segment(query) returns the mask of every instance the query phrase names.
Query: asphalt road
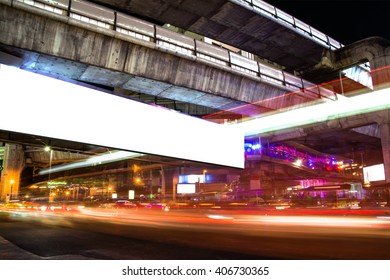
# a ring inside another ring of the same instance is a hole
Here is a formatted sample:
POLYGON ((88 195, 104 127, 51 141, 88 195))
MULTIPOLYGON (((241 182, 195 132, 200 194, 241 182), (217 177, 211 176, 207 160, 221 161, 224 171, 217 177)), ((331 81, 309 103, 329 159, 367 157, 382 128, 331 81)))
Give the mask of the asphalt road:
POLYGON ((147 210, 143 211, 129 210, 117 210, 87 209, 78 213, 57 213, 34 211, 10 211, 0 212, 0 238, 31 255, 17 257, 10 253, 0 253, 0 259, 36 258, 45 259, 103 259, 126 260, 177 259, 185 260, 250 259, 384 259, 390 259, 390 221, 387 216, 375 215, 360 216, 356 215, 313 215, 281 212, 277 215, 239 211, 177 211, 147 210))
POLYGON ((8 252, 0 250, 0 259, 86 259, 119 260, 184 259, 202 260, 209 259, 256 259, 260 256, 241 253, 217 250, 200 247, 177 244, 174 239, 167 238, 170 234, 170 230, 159 230, 146 227, 136 227, 125 225, 110 224, 106 221, 78 219, 77 217, 59 214, 55 216, 40 215, 31 215, 31 213, 0 213, 0 243, 7 244, 8 252))

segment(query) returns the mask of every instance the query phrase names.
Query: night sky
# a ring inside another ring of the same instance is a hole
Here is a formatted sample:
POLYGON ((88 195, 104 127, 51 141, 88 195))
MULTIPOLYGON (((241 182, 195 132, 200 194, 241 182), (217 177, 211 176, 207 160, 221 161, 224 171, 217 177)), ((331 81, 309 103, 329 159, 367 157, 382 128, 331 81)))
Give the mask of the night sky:
POLYGON ((316 0, 264 0, 268 3, 271 4, 306 23, 336 40, 345 45, 373 36, 378 36, 386 38, 390 41, 390 0, 384 0, 359 1, 347 0, 336 1, 316 0))

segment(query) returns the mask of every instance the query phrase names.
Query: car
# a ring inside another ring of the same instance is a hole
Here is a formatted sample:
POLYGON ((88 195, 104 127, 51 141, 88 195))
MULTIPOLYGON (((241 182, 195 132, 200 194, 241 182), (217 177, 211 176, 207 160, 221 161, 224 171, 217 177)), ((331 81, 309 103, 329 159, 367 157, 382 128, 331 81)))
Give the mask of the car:
POLYGON ((150 201, 139 201, 137 205, 138 209, 151 209, 155 210, 156 209, 160 210, 169 211, 170 208, 168 204, 164 202, 152 200, 150 201))
POLYGON ((115 202, 115 207, 118 208, 135 208, 136 206, 137 205, 131 202, 132 201, 124 200, 119 200, 115 202))

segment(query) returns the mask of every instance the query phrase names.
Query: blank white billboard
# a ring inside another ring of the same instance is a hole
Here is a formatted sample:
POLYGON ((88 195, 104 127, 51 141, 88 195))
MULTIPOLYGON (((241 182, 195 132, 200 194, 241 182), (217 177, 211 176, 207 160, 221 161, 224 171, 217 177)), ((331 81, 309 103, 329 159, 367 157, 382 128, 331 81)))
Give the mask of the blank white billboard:
POLYGON ((196 192, 196 184, 177 184, 177 193, 180 194, 192 194, 196 192))
POLYGON ((171 157, 238 168, 244 168, 244 135, 233 126, 227 126, 221 125, 163 108, 146 104, 66 82, 0 64, 0 94, 2 117, 0 121, 0 129, 8 131, 17 132, 91 144, 101 146, 137 152, 171 157))
POLYGON ((381 181, 386 179, 385 176, 384 164, 376 164, 378 165, 366 166, 368 167, 363 167, 364 181, 366 183, 372 182, 375 181, 381 181))

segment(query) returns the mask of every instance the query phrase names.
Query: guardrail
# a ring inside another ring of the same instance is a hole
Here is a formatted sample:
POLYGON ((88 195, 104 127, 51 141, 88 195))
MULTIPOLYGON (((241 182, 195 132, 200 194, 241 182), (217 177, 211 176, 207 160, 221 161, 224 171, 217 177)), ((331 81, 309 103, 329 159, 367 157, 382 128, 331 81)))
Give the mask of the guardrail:
MULTIPOLYGON (((12 7, 15 2, 23 3, 40 9, 48 12, 64 16, 90 24, 106 30, 112 30, 121 34, 152 43, 162 48, 187 56, 205 60, 213 64, 225 66, 242 73, 259 78, 263 81, 274 85, 286 87, 293 91, 300 92, 311 98, 324 98, 332 100, 337 100, 337 94, 333 91, 297 77, 289 73, 255 60, 250 59, 221 47, 209 44, 148 22, 107 8, 90 2, 79 0, 4 0, 0 2, 8 2, 12 7)), ((261 1, 249 1, 255 3, 263 1, 261 1)))
POLYGON ((315 41, 319 43, 332 50, 335 50, 343 47, 343 45, 337 41, 328 36, 296 18, 279 9, 272 5, 260 0, 236 0, 251 8, 262 15, 270 16, 271 17, 286 24, 301 33, 307 35, 315 41))

